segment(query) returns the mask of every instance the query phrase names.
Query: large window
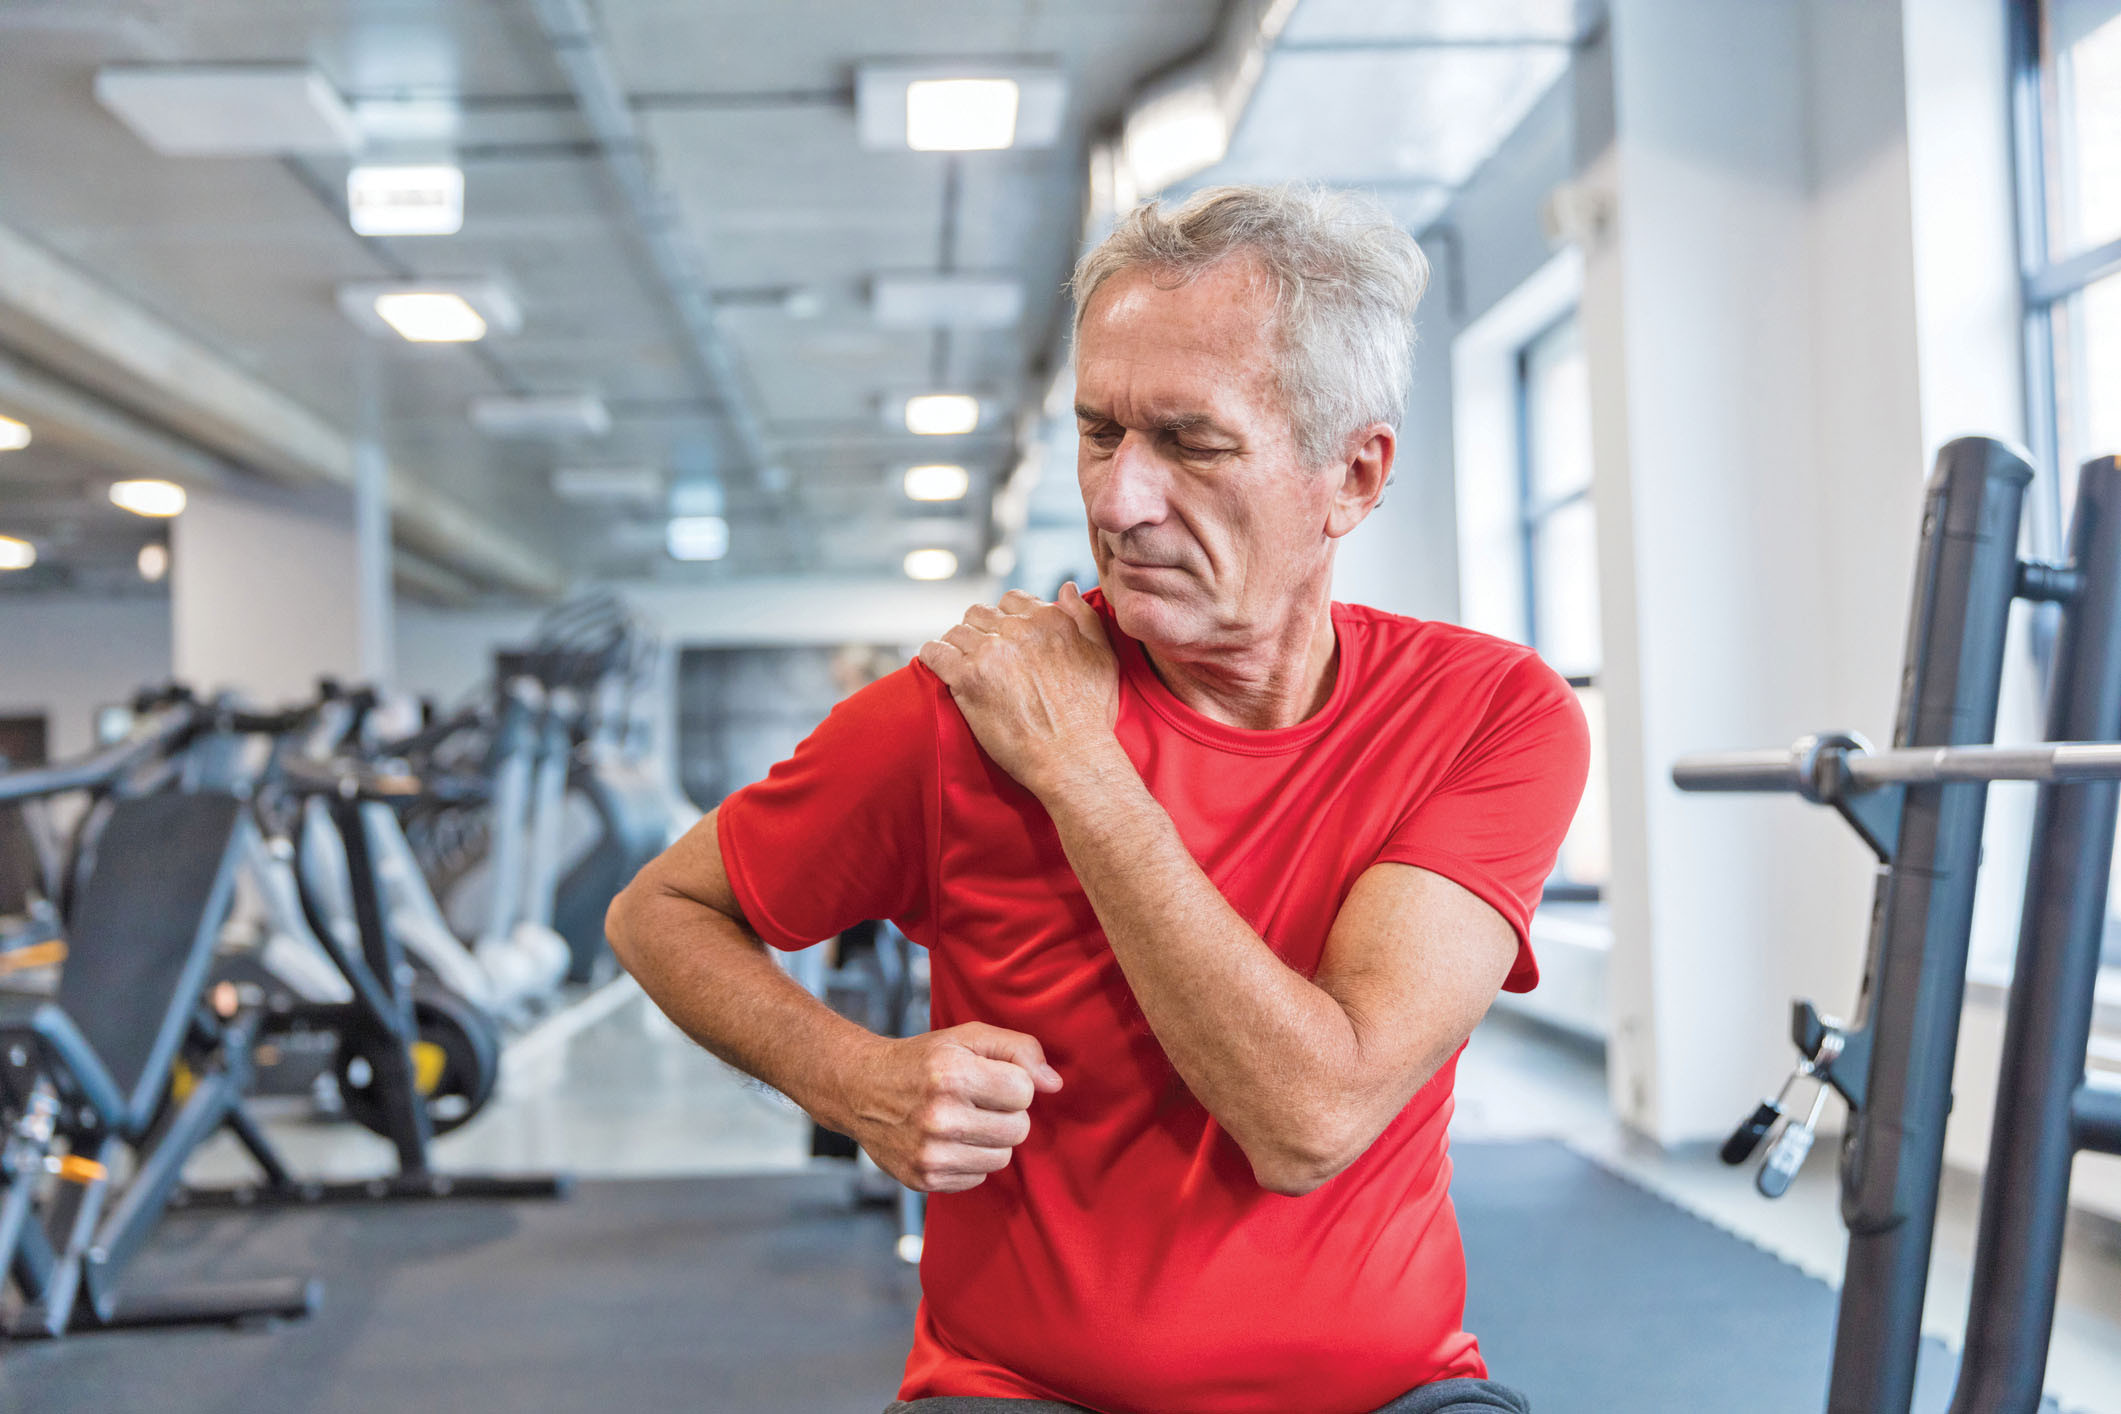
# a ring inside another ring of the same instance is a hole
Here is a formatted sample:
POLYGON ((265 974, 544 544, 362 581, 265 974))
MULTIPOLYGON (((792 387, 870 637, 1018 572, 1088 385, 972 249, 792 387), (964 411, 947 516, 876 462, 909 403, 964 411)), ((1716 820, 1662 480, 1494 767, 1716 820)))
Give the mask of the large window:
POLYGON ((2074 496, 2077 467, 2092 457, 2121 450, 2121 0, 2018 0, 2021 239, 2027 325, 2029 437, 2047 476, 2043 508, 2058 533, 2074 496))
POLYGON ((1597 681, 1602 664, 1589 382, 1580 324, 1571 313, 1528 342, 1519 352, 1516 369, 1523 587, 1527 641, 1575 687, 1591 731, 1594 759, 1585 799, 1563 848, 1546 896, 1554 901, 1596 901, 1611 871, 1608 818, 1605 795, 1603 699, 1597 681))
MULTIPOLYGON (((2121 450, 2121 0, 2014 0, 2020 244, 2026 324, 2028 438, 2041 474, 2034 514, 2042 527, 2040 551, 2060 555, 2067 543, 2067 518, 2074 499, 2079 466, 2093 457, 2121 450)), ((2117 859, 2105 948, 2107 966, 2121 966, 2121 859, 2117 859)))

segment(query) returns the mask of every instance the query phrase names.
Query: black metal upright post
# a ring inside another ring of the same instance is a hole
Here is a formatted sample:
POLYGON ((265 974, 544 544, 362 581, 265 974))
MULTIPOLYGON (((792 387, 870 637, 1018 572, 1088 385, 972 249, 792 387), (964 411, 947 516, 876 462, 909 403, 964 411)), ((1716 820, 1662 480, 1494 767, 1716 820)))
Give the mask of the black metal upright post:
MULTIPOLYGON (((1951 1414, 2034 1414, 2040 1403, 2054 1315, 2072 1163, 2081 1139, 2072 1114, 2086 1078, 2086 1058, 2103 937, 2121 781, 2041 786, 2034 819, 2031 859, 1984 1188, 1964 1360, 1951 1414)), ((2109 456, 2083 466, 2071 530, 2071 564, 2076 576, 2052 670, 2047 731, 2055 741, 2121 741, 2121 459, 2109 456)))
MULTIPOLYGON (((1969 941, 1987 789, 1981 782, 1908 787, 1876 896, 1862 997, 1836 1081, 1853 1102, 1842 1158, 1842 1209, 1850 1241, 1839 1312, 1827 1414, 1907 1414, 1912 1395, 1969 941)), ((2018 587, 2017 531, 2031 469, 2018 452, 1989 438, 1964 438, 1942 448, 1930 483, 1894 740, 1896 746, 1969 745, 1993 741, 2010 607, 2018 587)))
POLYGON ((330 815, 342 840, 349 867, 351 900, 364 960, 388 997, 392 1016, 356 1022, 374 1031, 378 1044, 369 1049, 370 1062, 377 1072, 376 1087, 380 1094, 410 1096, 410 1104, 386 1104, 383 1108, 390 1140, 398 1154, 401 1175, 422 1176, 428 1172, 432 1125, 416 1084, 410 1048, 419 1033, 402 949, 386 918, 358 797, 340 796, 330 798, 330 815))

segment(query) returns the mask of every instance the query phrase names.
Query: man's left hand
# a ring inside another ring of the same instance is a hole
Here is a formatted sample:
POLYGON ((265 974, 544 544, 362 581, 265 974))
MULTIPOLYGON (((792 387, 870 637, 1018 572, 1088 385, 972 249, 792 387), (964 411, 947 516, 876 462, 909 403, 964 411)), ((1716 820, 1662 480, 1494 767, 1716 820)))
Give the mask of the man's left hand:
POLYGON ((1053 604, 1017 589, 1004 596, 997 607, 974 605, 955 628, 922 646, 917 657, 947 684, 973 733, 988 755, 1017 781, 1042 798, 1079 770, 1099 766, 1117 745, 1113 732, 1118 710, 1118 667, 1100 619, 1070 582, 1053 604))

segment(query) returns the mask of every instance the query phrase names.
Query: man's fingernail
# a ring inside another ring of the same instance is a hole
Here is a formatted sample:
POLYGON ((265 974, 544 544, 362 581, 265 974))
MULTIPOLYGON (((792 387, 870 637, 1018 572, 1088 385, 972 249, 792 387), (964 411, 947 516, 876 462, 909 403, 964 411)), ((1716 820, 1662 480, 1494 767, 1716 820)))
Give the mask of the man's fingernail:
POLYGON ((1060 1075, 1051 1065, 1042 1065, 1041 1070, 1044 1077, 1051 1083, 1058 1086, 1063 1082, 1060 1075))

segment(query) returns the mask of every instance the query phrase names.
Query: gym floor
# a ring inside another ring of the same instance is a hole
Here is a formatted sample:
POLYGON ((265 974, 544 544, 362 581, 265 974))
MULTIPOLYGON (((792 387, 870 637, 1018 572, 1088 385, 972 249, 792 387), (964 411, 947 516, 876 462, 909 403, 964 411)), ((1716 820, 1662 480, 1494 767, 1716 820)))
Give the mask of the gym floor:
MULTIPOLYGON (((502 1095, 468 1130, 440 1140, 437 1157, 451 1168, 565 1168, 583 1177, 612 1178, 790 1171, 807 1164, 806 1121, 785 1102, 738 1077, 686 1040, 623 977, 556 1014, 510 1050, 502 1095)), ((1478 1031, 1461 1064, 1454 1135, 1467 1140, 1555 1138, 1610 1169, 1824 1281, 1838 1280, 1843 1246, 1830 1146, 1825 1143, 1787 1197, 1771 1204, 1753 1192, 1748 1171, 1725 1169, 1708 1149, 1667 1153, 1627 1134, 1609 1115, 1601 1051, 1538 1023, 1498 1011, 1478 1031)), ((2081 1215, 2072 1223, 2048 1383, 2066 1408, 2086 1414, 2121 1412, 2121 1224, 2081 1215)), ((1942 1207, 1928 1309, 1930 1331, 1955 1348, 1970 1281, 1978 1186, 1962 1176, 1951 1177, 1942 1207)), ((308 1123, 290 1110, 273 1122, 274 1132, 305 1171, 337 1177, 378 1172, 387 1157, 379 1141, 349 1126, 308 1123)), ((226 1140, 203 1148, 188 1174, 201 1183, 243 1176, 243 1160, 226 1140)))

